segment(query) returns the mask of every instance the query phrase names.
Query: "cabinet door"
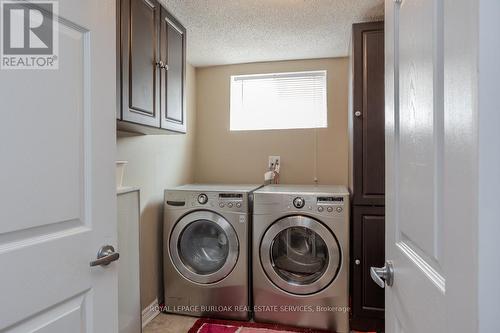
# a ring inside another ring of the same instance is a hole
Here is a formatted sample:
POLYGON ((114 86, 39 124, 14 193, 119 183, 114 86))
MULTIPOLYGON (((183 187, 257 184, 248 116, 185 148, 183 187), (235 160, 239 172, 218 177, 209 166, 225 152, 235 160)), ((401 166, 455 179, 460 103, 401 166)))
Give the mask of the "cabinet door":
POLYGON ((185 79, 186 65, 185 61, 186 49, 186 30, 177 20, 164 9, 162 9, 161 20, 161 58, 166 64, 162 71, 161 80, 161 127, 170 130, 185 133, 186 129, 185 85, 185 79))
POLYGON ((353 62, 354 66, 353 91, 353 146, 353 185, 354 189, 353 204, 358 205, 385 205, 385 152, 384 83, 384 39, 383 22, 370 23, 357 24, 353 25, 353 62))
POLYGON ((352 251, 352 282, 351 286, 352 290, 352 317, 351 324, 352 328, 360 330, 376 330, 384 328, 384 290, 373 282, 370 275, 370 267, 374 266, 379 267, 383 267, 385 260, 385 207, 361 207, 353 206, 352 251))
POLYGON ((160 68, 156 65, 159 55, 159 21, 161 6, 154 0, 122 0, 121 13, 121 30, 122 96, 122 120, 155 127, 160 127, 159 97, 158 93, 160 68))

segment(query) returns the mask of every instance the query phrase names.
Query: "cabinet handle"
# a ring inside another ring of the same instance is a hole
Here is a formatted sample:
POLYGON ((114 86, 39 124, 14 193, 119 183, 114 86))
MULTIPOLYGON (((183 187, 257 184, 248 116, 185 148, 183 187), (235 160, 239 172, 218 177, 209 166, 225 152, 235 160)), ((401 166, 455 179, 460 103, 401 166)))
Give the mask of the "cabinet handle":
POLYGON ((161 69, 168 70, 169 68, 169 66, 165 63, 163 61, 159 61, 155 63, 156 67, 159 67, 161 69))
POLYGON ((362 115, 361 111, 357 111, 353 114, 357 117, 361 117, 362 115))

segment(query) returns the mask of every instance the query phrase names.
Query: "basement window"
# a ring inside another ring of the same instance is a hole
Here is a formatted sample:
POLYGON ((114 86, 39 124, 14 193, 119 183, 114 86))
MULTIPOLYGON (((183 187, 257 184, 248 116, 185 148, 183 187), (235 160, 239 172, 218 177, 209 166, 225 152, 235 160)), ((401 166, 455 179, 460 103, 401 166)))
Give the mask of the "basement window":
POLYGON ((327 128, 327 70, 315 71, 295 72, 231 76, 230 107, 230 131, 256 130, 291 129, 316 128, 327 128))

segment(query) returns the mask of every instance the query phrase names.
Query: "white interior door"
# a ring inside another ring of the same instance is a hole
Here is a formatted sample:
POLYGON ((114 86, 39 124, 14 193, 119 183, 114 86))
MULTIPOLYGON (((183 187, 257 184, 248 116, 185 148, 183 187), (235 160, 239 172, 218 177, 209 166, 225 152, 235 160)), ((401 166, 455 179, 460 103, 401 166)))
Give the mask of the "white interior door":
POLYGON ((115 137, 115 0, 66 0, 58 2, 59 12, 56 28, 59 38, 59 70, 0 70, 1 119, 0 124, 0 271, 0 332, 48 332, 52 333, 83 332, 117 332, 117 271, 116 262, 104 267, 90 267, 90 261, 95 260, 98 249, 106 243, 116 247, 116 204, 114 172, 115 137))
POLYGON ((386 259, 393 264, 394 272, 393 286, 386 287, 386 331, 418 333, 427 332, 477 332, 477 258, 476 247, 477 209, 477 176, 475 168, 477 130, 474 119, 474 46, 474 13, 469 1, 421 0, 388 1, 386 3, 386 125, 386 259))

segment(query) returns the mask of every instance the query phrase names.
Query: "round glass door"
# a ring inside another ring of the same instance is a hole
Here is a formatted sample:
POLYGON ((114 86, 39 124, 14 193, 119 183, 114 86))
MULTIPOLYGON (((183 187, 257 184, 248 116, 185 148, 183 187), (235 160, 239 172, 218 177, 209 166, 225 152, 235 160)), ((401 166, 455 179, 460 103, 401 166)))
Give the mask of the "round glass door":
POLYGON ((296 294, 310 294, 320 291, 334 280, 340 266, 340 249, 337 241, 332 232, 321 223, 311 218, 303 216, 292 216, 277 221, 270 227, 264 236, 261 245, 261 259, 264 270, 272 282, 285 291, 296 294))
POLYGON ((328 249, 323 239, 317 233, 310 229, 303 227, 290 227, 278 233, 275 238, 271 250, 271 257, 274 268, 278 275, 283 279, 293 284, 304 285, 312 283, 318 280, 324 273, 328 265, 328 249))
POLYGON ((197 274, 203 275, 215 273, 223 266, 227 259, 229 251, 229 246, 227 236, 223 229, 218 225, 208 220, 198 220, 188 225, 182 232, 178 241, 179 245, 178 249, 180 258, 184 265, 197 274))
POLYGON ((187 215, 177 223, 172 232, 169 245, 172 261, 179 272, 185 277, 192 281, 203 284, 216 282, 224 278, 230 273, 237 261, 239 249, 237 237, 231 225, 224 218, 217 214, 206 211, 199 211, 187 215))

